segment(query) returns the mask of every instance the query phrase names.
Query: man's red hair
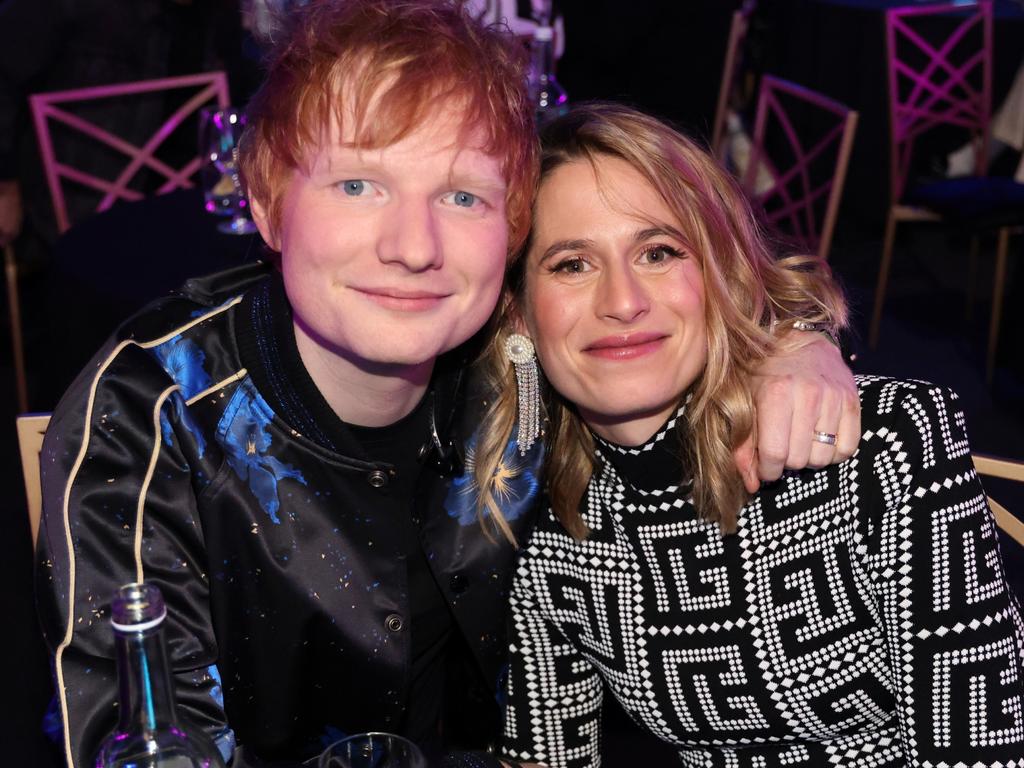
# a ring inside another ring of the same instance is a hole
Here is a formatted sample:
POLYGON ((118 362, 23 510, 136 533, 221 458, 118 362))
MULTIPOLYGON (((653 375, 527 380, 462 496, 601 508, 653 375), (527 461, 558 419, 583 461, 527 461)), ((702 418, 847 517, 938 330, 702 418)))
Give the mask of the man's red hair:
POLYGON ((484 138, 484 150, 500 158, 508 189, 506 200, 511 253, 526 239, 537 170, 537 151, 532 109, 525 92, 524 50, 506 29, 485 26, 470 15, 461 0, 314 0, 288 18, 288 29, 273 51, 265 81, 248 108, 248 129, 242 144, 241 165, 250 196, 263 205, 274 232, 280 223, 282 197, 290 174, 308 161, 310 150, 319 146, 332 125, 341 126, 345 118, 355 122, 347 128, 365 149, 380 148, 398 142, 436 110, 463 110, 463 140, 479 130, 484 138))

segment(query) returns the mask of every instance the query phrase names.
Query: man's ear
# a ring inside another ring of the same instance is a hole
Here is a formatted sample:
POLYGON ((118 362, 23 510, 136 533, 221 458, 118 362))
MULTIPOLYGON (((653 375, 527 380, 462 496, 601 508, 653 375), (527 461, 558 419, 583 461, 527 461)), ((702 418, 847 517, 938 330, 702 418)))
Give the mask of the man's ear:
POLYGON ((280 243, 272 226, 267 211, 262 202, 254 198, 250 198, 250 206, 253 220, 266 244, 274 251, 280 252, 280 243))

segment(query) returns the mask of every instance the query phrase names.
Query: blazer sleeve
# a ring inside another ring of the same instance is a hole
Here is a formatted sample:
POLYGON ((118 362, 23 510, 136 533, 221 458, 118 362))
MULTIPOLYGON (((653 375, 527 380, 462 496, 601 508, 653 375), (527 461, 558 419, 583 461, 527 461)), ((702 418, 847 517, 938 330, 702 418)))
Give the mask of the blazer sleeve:
POLYGON ((129 344, 101 359, 99 374, 81 376, 53 415, 42 449, 43 512, 37 551, 37 605, 45 637, 51 649, 66 763, 74 768, 90 766, 100 743, 116 724, 117 683, 109 605, 114 590, 124 583, 145 580, 161 588, 169 611, 164 627, 180 715, 206 730, 225 754, 230 756, 234 740, 224 714, 217 663, 217 648, 209 614, 207 568, 197 498, 201 492, 193 466, 210 447, 189 418, 179 389, 145 353, 129 344))
POLYGON ((900 733, 908 766, 958 765, 1003 766, 1018 764, 1024 756, 1024 631, 1018 602, 1007 586, 996 526, 971 460, 963 412, 954 392, 921 382, 890 382, 874 390, 864 409, 879 413, 879 423, 868 430, 861 447, 871 462, 870 480, 862 490, 865 500, 876 499, 874 519, 869 522, 870 570, 891 660, 889 675, 897 699, 900 733))
MULTIPOLYGON (((542 607, 552 603, 540 568, 534 569, 528 555, 517 569, 511 600, 510 665, 505 716, 503 752, 514 760, 543 763, 552 768, 585 768, 600 766, 600 722, 603 688, 599 672, 544 614, 542 607)), ((535 547, 529 554, 539 555, 535 547)))

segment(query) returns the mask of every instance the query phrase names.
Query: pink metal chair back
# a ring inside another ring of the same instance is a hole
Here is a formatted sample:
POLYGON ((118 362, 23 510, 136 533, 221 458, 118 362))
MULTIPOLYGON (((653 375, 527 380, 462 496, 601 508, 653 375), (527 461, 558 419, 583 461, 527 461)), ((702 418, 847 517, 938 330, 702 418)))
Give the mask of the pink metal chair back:
POLYGON ((155 191, 159 194, 192 185, 191 178, 198 170, 202 161, 197 155, 180 168, 173 168, 154 154, 168 138, 196 111, 212 102, 222 109, 229 105, 228 84, 223 71, 31 95, 30 101, 38 142, 53 203, 59 232, 65 232, 71 225, 62 182, 69 181, 97 191, 101 197, 95 212, 106 210, 117 200, 139 200, 145 195, 130 185, 142 169, 158 174, 163 180, 155 191), (147 141, 138 146, 65 108, 73 103, 127 98, 156 92, 181 95, 182 102, 147 141), (126 163, 114 179, 105 178, 63 162, 56 156, 51 130, 53 123, 69 127, 125 157, 126 163))
POLYGON ((923 134, 938 126, 958 126, 970 132, 976 141, 976 175, 983 174, 987 161, 987 140, 990 117, 992 62, 992 30, 993 12, 991 0, 893 8, 886 11, 886 38, 890 110, 890 203, 896 205, 906 191, 916 141, 923 134), (948 25, 938 25, 935 17, 947 17, 948 25))
POLYGON ((761 82, 750 157, 742 175, 741 182, 755 206, 762 208, 766 224, 787 234, 801 245, 824 258, 828 256, 858 117, 857 112, 814 91, 770 75, 764 75, 761 82))

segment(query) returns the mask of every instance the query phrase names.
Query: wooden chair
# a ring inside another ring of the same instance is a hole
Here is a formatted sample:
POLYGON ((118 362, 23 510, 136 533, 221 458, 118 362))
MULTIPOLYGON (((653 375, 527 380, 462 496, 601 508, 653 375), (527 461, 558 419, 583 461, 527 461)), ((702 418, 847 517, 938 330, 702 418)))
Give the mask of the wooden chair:
POLYGON ((745 0, 741 8, 732 13, 729 36, 726 49, 711 136, 710 146, 713 154, 721 160, 724 160, 726 132, 731 101, 741 69, 740 61, 751 17, 756 8, 756 0, 745 0))
POLYGON ((801 246, 827 259, 833 234, 858 118, 857 112, 819 93, 771 75, 764 75, 761 81, 750 155, 740 181, 756 207, 763 209, 766 224, 786 234, 801 246), (762 183, 762 168, 768 168, 769 184, 762 183))
POLYGON ((8 243, 4 248, 4 269, 6 282, 12 350, 16 388, 17 406, 20 413, 28 410, 28 389, 20 306, 20 296, 18 288, 18 278, 17 263, 12 246, 8 243))
POLYGON ((50 413, 19 415, 16 421, 18 439, 33 547, 37 539, 41 513, 41 498, 40 455, 44 435, 50 419, 50 413))
POLYGON ((890 205, 869 333, 869 346, 876 347, 898 224, 905 221, 952 222, 976 232, 998 229, 997 263, 986 365, 988 380, 992 380, 1009 238, 1008 226, 1024 223, 1024 187, 1010 179, 986 177, 991 105, 993 0, 960 1, 894 8, 886 12, 886 41, 890 119, 890 205), (912 184, 915 167, 915 149, 921 138, 939 128, 943 135, 966 135, 975 148, 975 173, 974 177, 946 179, 925 184, 912 184))
MULTIPOLYGON (((973 459, 976 470, 980 476, 986 476, 1024 483, 1024 462, 1016 461, 978 454, 974 454, 973 459)), ((1001 504, 989 496, 988 502, 999 527, 1019 544, 1024 547, 1024 523, 1001 504)))

